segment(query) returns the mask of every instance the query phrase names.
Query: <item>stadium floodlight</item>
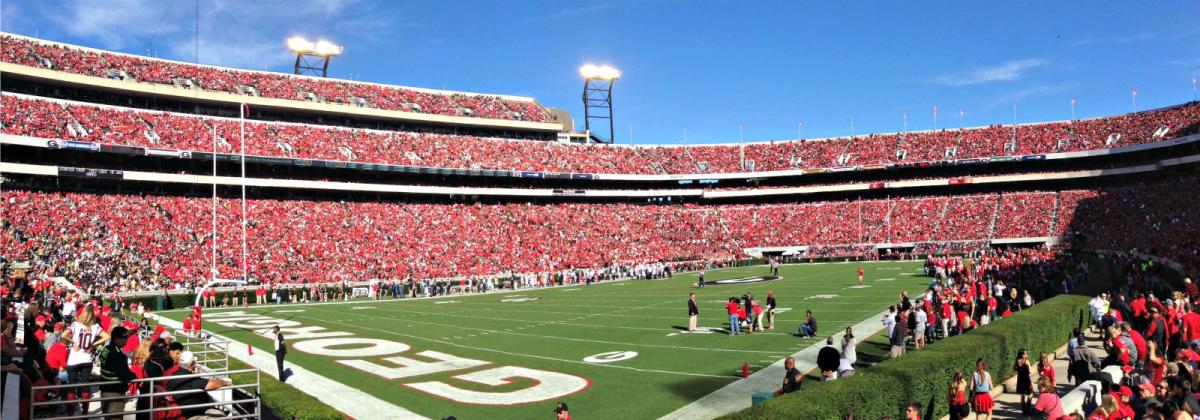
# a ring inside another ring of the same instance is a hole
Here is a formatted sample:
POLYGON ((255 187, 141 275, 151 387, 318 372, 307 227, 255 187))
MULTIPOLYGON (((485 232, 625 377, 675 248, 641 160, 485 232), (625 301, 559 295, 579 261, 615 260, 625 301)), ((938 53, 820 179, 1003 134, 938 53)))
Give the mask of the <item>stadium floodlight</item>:
POLYGON ((585 82, 583 93, 583 99, 585 115, 585 128, 589 137, 596 141, 613 143, 615 135, 612 104, 612 88, 615 81, 621 77, 621 71, 609 65, 597 65, 588 63, 582 66, 579 71, 585 82), (592 134, 590 125, 590 119, 607 119, 609 123, 609 136, 606 140, 592 134), (607 116, 593 112, 593 110, 606 111, 607 116))
POLYGON ((287 47, 297 55, 294 67, 294 74, 302 74, 306 73, 322 77, 327 77, 330 59, 342 54, 344 48, 322 38, 314 42, 300 36, 294 36, 286 40, 287 47))
POLYGON ((586 79, 615 80, 621 77, 620 70, 608 65, 599 66, 591 64, 586 64, 580 68, 580 74, 586 79))
POLYGON ((287 39, 287 45, 290 50, 298 54, 307 54, 314 51, 314 43, 311 42, 300 36, 295 36, 287 39))

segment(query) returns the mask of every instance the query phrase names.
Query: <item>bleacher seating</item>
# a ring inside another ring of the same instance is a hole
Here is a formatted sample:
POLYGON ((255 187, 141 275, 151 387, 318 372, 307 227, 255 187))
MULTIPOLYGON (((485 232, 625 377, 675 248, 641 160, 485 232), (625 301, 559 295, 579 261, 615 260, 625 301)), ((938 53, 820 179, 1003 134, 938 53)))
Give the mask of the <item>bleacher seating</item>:
MULTIPOLYGON (((310 125, 248 121, 246 154, 448 168, 619 174, 668 174, 745 172, 741 159, 743 151, 740 145, 717 145, 662 147, 563 144, 555 142, 488 138, 460 135, 381 131, 310 125)), ((217 152, 236 153, 240 151, 239 123, 235 120, 110 107, 5 94, 0 117, 5 133, 47 138, 198 151, 212 150, 212 129, 220 136, 217 152)), ((847 139, 751 143, 744 146, 745 160, 754 162, 753 171, 765 171, 911 162, 947 159, 946 149, 954 148, 957 158, 983 158, 1005 154, 1004 145, 1012 141, 1011 127, 996 126, 962 132, 910 133, 901 141, 896 135, 858 137, 851 141, 847 139), (898 147, 907 152, 902 160, 895 154, 898 147)), ((1189 130, 1200 118, 1200 104, 1191 104, 1175 109, 1142 113, 1136 117, 1116 116, 1107 120, 1136 120, 1136 124, 1084 122, 1090 137, 1105 137, 1111 128, 1123 134, 1118 145, 1070 140, 1070 151, 1156 141, 1153 132, 1164 127, 1173 127, 1163 138, 1169 138, 1189 130)), ((1020 132, 1041 133, 1045 138, 1037 141, 1023 134, 1016 144, 1021 153, 1049 153, 1058 151, 1061 123, 1048 123, 1044 126, 1020 126, 1020 132)))
POLYGON ((94 77, 110 77, 114 74, 122 74, 137 82, 167 85, 184 85, 211 91, 242 94, 242 87, 252 87, 260 96, 290 100, 303 100, 310 94, 324 102, 352 105, 358 105, 352 98, 362 99, 367 106, 380 109, 457 116, 471 116, 494 119, 554 122, 554 116, 535 102, 503 99, 497 96, 454 93, 437 93, 408 88, 342 80, 315 78, 285 74, 205 66, 109 52, 99 52, 66 45, 0 34, 0 58, 5 62, 94 77))

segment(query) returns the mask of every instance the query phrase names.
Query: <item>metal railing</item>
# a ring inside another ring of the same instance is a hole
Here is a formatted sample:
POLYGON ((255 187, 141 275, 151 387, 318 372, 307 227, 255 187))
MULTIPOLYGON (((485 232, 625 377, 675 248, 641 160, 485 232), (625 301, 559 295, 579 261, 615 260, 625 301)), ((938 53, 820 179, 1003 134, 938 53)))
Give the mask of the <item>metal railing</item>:
POLYGON ((229 340, 215 338, 209 334, 202 332, 194 333, 200 336, 178 335, 178 342, 184 345, 184 350, 192 352, 196 358, 196 363, 206 371, 220 371, 229 369, 229 340))
MULTIPOLYGON (((69 420, 102 417, 107 413, 93 412, 89 408, 92 403, 98 403, 101 408, 105 402, 116 401, 135 402, 143 398, 148 408, 144 409, 126 410, 111 415, 118 416, 148 414, 178 410, 217 408, 226 414, 221 418, 232 419, 261 419, 262 410, 260 393, 261 373, 260 369, 242 369, 240 370, 227 370, 141 379, 130 381, 141 389, 145 383, 150 392, 116 397, 97 397, 98 393, 87 399, 65 400, 67 399, 31 403, 30 407, 29 418, 47 420, 69 420), (211 391, 197 390, 160 391, 157 386, 168 381, 198 378, 218 378, 226 380, 232 375, 254 373, 253 383, 230 384, 211 391), (162 398, 202 392, 209 394, 216 393, 227 394, 219 398, 213 398, 213 402, 183 405, 164 405, 162 398), (63 411, 72 412, 80 402, 85 405, 81 415, 65 415, 55 414, 63 411), (50 412, 49 417, 38 417, 39 411, 44 415, 50 412)), ((117 381, 103 381, 84 384, 71 384, 40 386, 32 387, 33 396, 40 392, 76 388, 81 386, 89 389, 105 385, 118 385, 123 383, 117 381)))

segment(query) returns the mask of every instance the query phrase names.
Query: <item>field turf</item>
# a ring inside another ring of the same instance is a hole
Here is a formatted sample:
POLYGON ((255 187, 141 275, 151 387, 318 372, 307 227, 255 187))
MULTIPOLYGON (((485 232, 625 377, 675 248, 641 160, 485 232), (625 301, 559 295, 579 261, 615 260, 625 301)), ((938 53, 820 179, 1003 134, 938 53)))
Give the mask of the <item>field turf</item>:
MULTIPOLYGON (((355 337, 392 340, 412 347, 398 356, 429 361, 416 353, 431 350, 459 357, 491 362, 483 366, 391 380, 341 364, 335 360, 364 359, 386 366, 397 366, 381 360, 387 357, 328 357, 292 350, 287 361, 429 418, 550 418, 556 401, 568 401, 573 419, 647 419, 661 416, 739 379, 743 362, 750 363, 752 372, 819 341, 794 337, 806 309, 814 311, 823 337, 875 315, 896 300, 901 290, 919 293, 929 280, 919 275, 920 262, 863 263, 867 288, 855 288, 857 263, 786 265, 781 268, 781 279, 766 282, 708 286, 695 290, 696 273, 685 273, 666 280, 640 280, 494 294, 322 304, 252 307, 245 311, 349 333, 355 337), (440 381, 462 389, 501 393, 537 385, 525 378, 492 387, 451 377, 501 366, 515 366, 585 377, 591 385, 573 395, 509 406, 458 403, 403 385, 419 382, 440 381), (700 328, 727 329, 724 302, 730 297, 751 293, 763 303, 769 290, 774 292, 781 308, 790 308, 778 315, 775 331, 732 337, 723 333, 685 334, 687 293, 696 292, 700 310, 700 328), (620 350, 638 353, 632 359, 602 364, 582 361, 589 356, 620 350)), ((204 328, 269 353, 273 347, 270 339, 239 328, 218 325, 209 320, 204 328)), ((708 281, 767 275, 765 266, 708 271, 708 281)), ((184 311, 168 311, 160 314, 181 321, 184 311)), ((206 318, 228 310, 206 309, 206 318)))

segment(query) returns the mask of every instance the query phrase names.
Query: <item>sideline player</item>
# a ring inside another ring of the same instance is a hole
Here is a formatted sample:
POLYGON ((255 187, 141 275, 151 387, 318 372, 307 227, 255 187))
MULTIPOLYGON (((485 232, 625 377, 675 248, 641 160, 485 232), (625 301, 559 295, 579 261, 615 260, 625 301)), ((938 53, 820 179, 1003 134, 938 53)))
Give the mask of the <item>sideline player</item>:
POLYGON ((863 285, 863 278, 864 272, 861 266, 858 266, 857 272, 858 278, 858 283, 860 286, 863 285))
POLYGON ((705 272, 702 268, 698 273, 698 279, 697 288, 703 288, 705 280, 705 272))

